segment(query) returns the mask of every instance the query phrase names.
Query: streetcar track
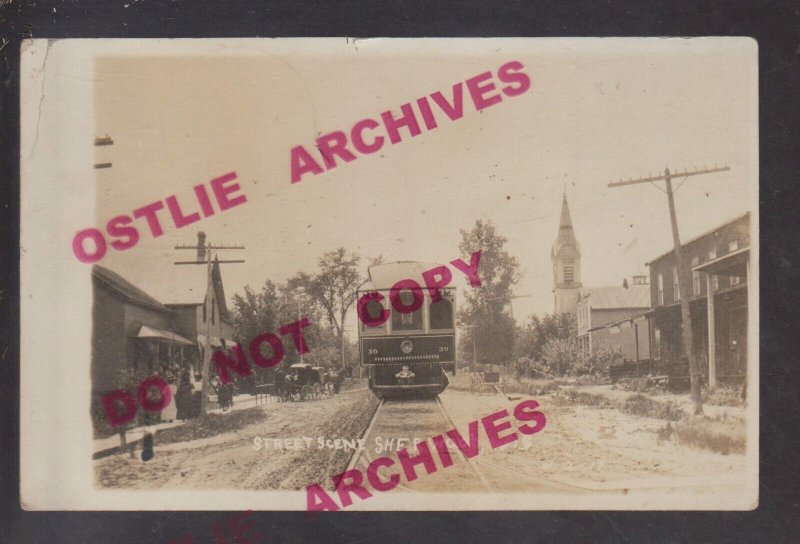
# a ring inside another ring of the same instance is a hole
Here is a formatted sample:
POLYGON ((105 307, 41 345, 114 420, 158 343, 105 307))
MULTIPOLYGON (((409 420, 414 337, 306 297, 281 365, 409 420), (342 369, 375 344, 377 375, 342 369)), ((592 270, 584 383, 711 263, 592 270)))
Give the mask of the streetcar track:
MULTIPOLYGON (((393 408, 404 407, 419 408, 419 401, 386 401, 382 399, 377 406, 366 428, 359 438, 364 441, 364 448, 355 451, 348 464, 346 470, 353 470, 360 466, 365 469, 374 459, 369 450, 369 439, 376 428, 380 428, 382 424, 390 427, 392 422, 382 421, 382 417, 386 416, 389 411, 384 408, 388 405, 393 408)), ((445 425, 443 429, 438 429, 429 436, 423 437, 426 442, 438 433, 444 434, 446 431, 457 428, 438 396, 430 404, 437 407, 429 413, 437 413, 445 425)), ((453 448, 458 456, 468 468, 471 473, 479 482, 486 492, 494 492, 492 486, 478 467, 472 460, 467 458, 458 448, 453 448)), ((414 491, 413 487, 398 481, 397 487, 410 491, 414 491)), ((404 434, 415 434, 412 429, 407 429, 404 434)), ((391 454, 396 454, 398 450, 393 450, 391 454)), ((450 467, 439 467, 440 470, 450 467)))
MULTIPOLYGON (((459 448, 455 448, 460 458, 469 466, 472 471, 478 478, 487 491, 493 491, 491 486, 480 470, 478 470, 477 465, 467 458, 459 448)), ((447 412, 439 396, 437 396, 435 400, 448 426, 453 430, 457 427, 450 416, 447 412)))

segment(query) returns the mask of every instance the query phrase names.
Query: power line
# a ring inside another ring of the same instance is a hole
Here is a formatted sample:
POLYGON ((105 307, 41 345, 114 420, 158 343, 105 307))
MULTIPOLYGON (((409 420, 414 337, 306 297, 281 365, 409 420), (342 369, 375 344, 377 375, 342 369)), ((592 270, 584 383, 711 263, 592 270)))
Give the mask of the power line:
MULTIPOLYGON (((689 286, 688 271, 684 266, 674 200, 674 192, 671 181, 675 178, 684 177, 682 185, 689 177, 714 173, 730 170, 728 166, 717 167, 716 165, 712 168, 704 167, 705 169, 672 173, 666 167, 663 175, 646 177, 610 182, 607 187, 611 188, 648 182, 665 181, 674 247, 674 253, 678 278, 678 285, 681 296, 680 301, 683 329, 682 333, 684 344, 684 350, 689 363, 691 390, 691 396, 695 406, 695 413, 702 414, 702 400, 700 395, 699 368, 699 363, 693 349, 693 337, 692 322, 689 301, 689 286)), ((711 376, 715 362, 709 359, 710 371, 711 376)), ((713 292, 708 292, 708 298, 714 297, 713 292)))

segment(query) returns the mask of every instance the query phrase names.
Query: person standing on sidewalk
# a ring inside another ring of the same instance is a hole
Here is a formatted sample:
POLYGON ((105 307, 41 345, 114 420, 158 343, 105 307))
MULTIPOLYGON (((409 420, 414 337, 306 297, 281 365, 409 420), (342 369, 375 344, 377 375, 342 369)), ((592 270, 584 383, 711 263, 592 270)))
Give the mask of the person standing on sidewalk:
POLYGON ((178 389, 175 384, 175 380, 174 375, 170 375, 168 379, 170 394, 171 392, 171 400, 167 407, 164 408, 161 413, 161 422, 170 422, 176 420, 178 412, 177 407, 177 395, 178 389))

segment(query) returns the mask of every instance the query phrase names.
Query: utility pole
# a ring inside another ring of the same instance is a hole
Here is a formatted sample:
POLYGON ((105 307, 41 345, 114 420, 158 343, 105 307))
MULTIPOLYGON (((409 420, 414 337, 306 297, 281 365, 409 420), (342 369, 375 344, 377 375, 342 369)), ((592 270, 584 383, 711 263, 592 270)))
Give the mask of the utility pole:
MULTIPOLYGON (((200 414, 204 416, 207 412, 208 398, 210 383, 211 337, 211 322, 214 305, 214 294, 212 273, 213 269, 212 263, 212 254, 215 250, 226 249, 244 249, 243 245, 205 245, 205 233, 199 232, 197 246, 179 245, 175 246, 176 250, 192 249, 197 251, 197 261, 176 261, 175 265, 200 265, 205 264, 207 268, 207 285, 206 296, 204 301, 205 321, 206 326, 202 370, 202 392, 200 414)), ((244 260, 229 260, 221 261, 214 259, 213 264, 244 263, 244 260)))
MULTIPOLYGON (((690 284, 688 270, 684 265, 681 250, 681 245, 675 207, 672 179, 708 174, 730 170, 729 166, 716 167, 697 170, 672 173, 666 168, 662 176, 649 176, 645 178, 622 180, 608 184, 609 188, 617 187, 648 182, 665 181, 674 247, 674 253, 678 275, 678 281, 683 329, 682 334, 685 352, 689 363, 691 398, 694 404, 695 414, 703 414, 703 408, 699 382, 700 374, 699 363, 693 351, 693 334, 689 300, 690 284)), ((707 297, 714 297, 713 292, 708 292, 707 297)))
POLYGON ((345 348, 344 331, 349 330, 349 326, 348 328, 342 326, 341 343, 341 350, 342 368, 343 372, 346 366, 345 355, 345 348))

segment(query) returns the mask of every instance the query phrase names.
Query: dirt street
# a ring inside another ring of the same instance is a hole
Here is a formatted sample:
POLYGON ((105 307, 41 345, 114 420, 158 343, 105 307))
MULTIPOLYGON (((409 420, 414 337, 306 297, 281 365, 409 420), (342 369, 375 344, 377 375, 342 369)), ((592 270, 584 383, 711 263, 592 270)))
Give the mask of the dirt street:
POLYGON ((307 484, 328 480, 345 469, 351 455, 342 442, 334 443, 335 439, 357 439, 366 427, 377 401, 368 390, 341 393, 329 399, 299 402, 261 404, 256 409, 267 412, 266 421, 212 437, 160 446, 156 435, 153 459, 145 463, 138 458, 118 455, 95 462, 95 472, 99 486, 132 489, 154 489, 159 488, 182 489, 304 489, 307 484), (321 448, 319 438, 324 439, 321 448))
MULTIPOLYGON (((669 487, 691 482, 693 486, 712 485, 733 485, 741 481, 746 463, 744 455, 724 455, 658 439, 657 430, 665 428, 666 421, 626 414, 614 409, 556 404, 550 394, 534 398, 540 402, 540 410, 547 416, 547 426, 539 433, 497 449, 481 447, 479 461, 492 464, 484 466, 484 470, 516 473, 523 481, 528 474, 532 479, 545 478, 590 489, 609 489, 635 487, 669 487)), ((508 400, 506 396, 497 394, 480 396, 466 392, 447 390, 440 397, 457 426, 465 429, 469 421, 483 417, 503 408, 510 410, 525 396, 511 395, 518 400, 508 400)))

